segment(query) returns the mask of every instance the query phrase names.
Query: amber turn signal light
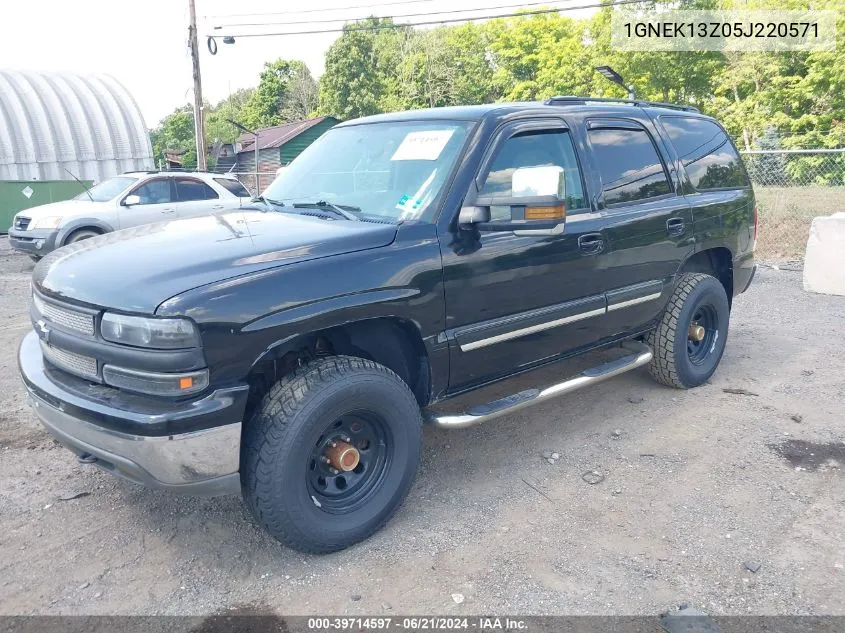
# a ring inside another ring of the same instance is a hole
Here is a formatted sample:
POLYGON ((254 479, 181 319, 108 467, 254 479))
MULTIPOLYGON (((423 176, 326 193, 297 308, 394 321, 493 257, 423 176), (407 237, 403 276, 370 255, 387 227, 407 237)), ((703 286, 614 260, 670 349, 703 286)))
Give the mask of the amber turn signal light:
POLYGON ((543 220, 564 219, 566 214, 564 205, 554 205, 556 206, 532 207, 526 207, 525 212, 525 220, 543 220))
POLYGON ((179 386, 181 390, 190 389, 193 387, 193 377, 182 377, 179 381, 179 386))

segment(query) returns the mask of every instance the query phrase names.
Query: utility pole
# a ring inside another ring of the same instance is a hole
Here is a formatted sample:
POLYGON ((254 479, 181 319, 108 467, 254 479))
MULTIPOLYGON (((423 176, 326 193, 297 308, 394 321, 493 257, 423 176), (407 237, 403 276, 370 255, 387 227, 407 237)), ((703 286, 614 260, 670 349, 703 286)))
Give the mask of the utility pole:
POLYGON ((194 116, 197 158, 197 167, 200 172, 207 169, 205 140, 202 91, 197 30, 195 0, 189 0, 190 21, 189 32, 189 43, 191 51, 193 70, 194 116))

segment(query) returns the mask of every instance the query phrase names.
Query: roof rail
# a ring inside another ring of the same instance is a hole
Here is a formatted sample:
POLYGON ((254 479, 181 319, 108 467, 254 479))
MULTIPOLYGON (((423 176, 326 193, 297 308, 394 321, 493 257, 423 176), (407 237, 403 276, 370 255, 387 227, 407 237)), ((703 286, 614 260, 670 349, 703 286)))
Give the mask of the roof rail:
POLYGON ((617 98, 570 96, 566 96, 558 96, 552 97, 543 102, 546 105, 581 105, 592 102, 629 104, 634 106, 643 107, 660 107, 693 112, 699 112, 698 108, 692 106, 682 105, 664 102, 656 102, 641 100, 636 100, 617 98))

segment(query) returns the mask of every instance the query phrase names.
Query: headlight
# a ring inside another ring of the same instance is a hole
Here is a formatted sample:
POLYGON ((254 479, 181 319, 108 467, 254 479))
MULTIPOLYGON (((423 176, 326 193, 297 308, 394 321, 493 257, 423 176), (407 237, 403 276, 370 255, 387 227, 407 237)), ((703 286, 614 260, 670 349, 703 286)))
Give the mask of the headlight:
POLYGON ((33 219, 28 228, 31 229, 46 229, 57 228, 60 224, 62 220, 62 216, 45 216, 47 217, 35 218, 33 219))
POLYGON ((113 342, 139 347, 159 349, 170 349, 196 347, 200 346, 200 338, 194 323, 186 319, 174 318, 158 319, 124 315, 111 313, 105 313, 101 322, 100 331, 103 338, 113 342))

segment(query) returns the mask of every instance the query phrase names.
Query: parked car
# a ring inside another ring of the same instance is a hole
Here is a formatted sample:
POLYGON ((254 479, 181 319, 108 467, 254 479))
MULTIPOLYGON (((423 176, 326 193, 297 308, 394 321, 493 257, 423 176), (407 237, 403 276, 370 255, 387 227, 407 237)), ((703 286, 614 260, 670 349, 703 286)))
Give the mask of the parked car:
POLYGON ((103 181, 70 200, 42 205, 22 211, 14 217, 9 233, 11 247, 37 260, 58 247, 117 230, 174 218, 189 217, 238 208, 252 197, 234 176, 196 172, 127 172, 126 173, 103 181))
POLYGON ((732 298, 747 289, 753 277, 757 222, 754 195, 740 157, 721 125, 693 108, 663 104, 564 97, 541 103, 444 108, 380 115, 339 124, 304 151, 247 210, 157 225, 154 230, 94 238, 47 257, 34 269, 32 319, 36 329, 20 345, 19 365, 34 408, 48 431, 87 462, 147 486, 194 493, 241 493, 256 520, 281 542, 304 551, 327 552, 347 547, 379 530, 399 507, 414 479, 421 451, 423 421, 450 429, 473 425, 643 366, 664 385, 684 389, 702 385, 716 370, 726 345, 732 298), (557 382, 524 388, 526 370, 560 362, 557 382), (523 386, 505 397, 485 397, 486 386, 519 375, 523 386), (484 404, 462 405, 467 393, 484 404), (589 369, 570 375, 575 362, 589 369))

